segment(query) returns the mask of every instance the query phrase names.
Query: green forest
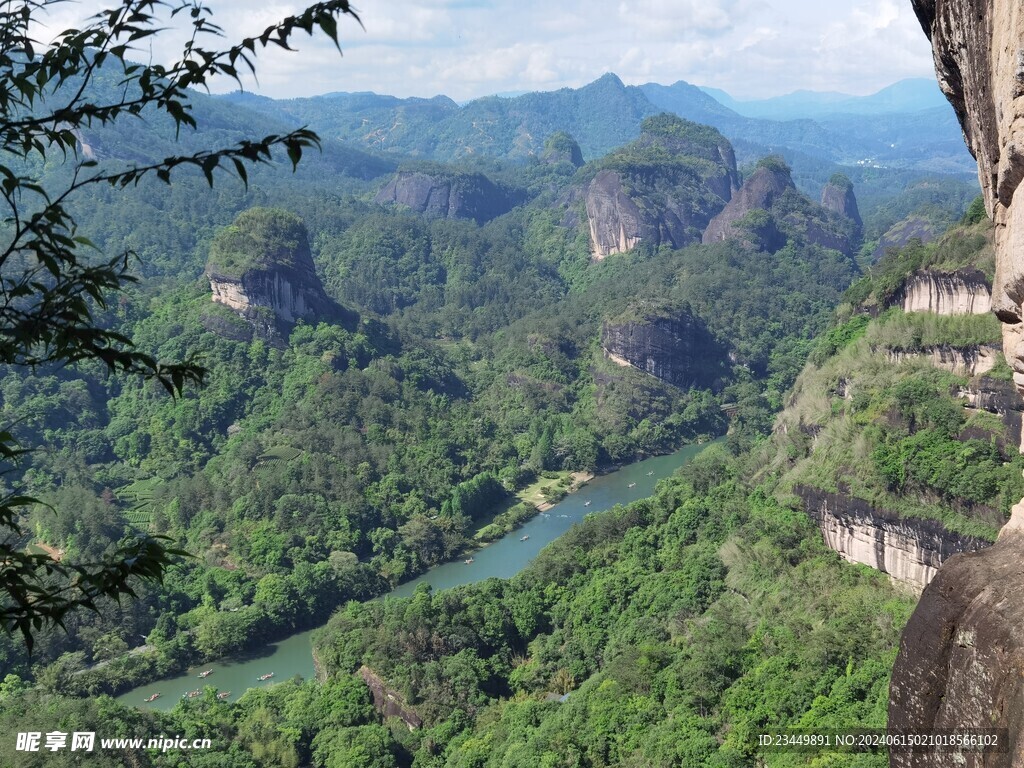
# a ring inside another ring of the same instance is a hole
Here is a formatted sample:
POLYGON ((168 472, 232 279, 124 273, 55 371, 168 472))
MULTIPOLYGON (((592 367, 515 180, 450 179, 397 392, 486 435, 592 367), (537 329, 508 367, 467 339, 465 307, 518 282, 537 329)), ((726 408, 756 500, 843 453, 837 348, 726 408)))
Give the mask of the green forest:
MULTIPOLYGON (((230 746, 202 754, 97 754, 96 765, 286 767, 666 766, 884 766, 885 755, 759 754, 755 735, 767 727, 884 727, 889 673, 914 598, 879 572, 847 563, 827 548, 800 498, 801 487, 848 495, 908 519, 937 521, 950 531, 990 541, 1024 487, 1022 461, 1000 416, 962 404, 978 377, 929 365, 932 348, 996 345, 999 332, 994 318, 905 315, 893 301, 909 275, 924 269, 977 268, 991 279, 991 231, 970 182, 902 168, 849 174, 864 192, 864 226, 815 201, 839 166, 803 155, 762 154, 737 168, 722 132, 642 105, 623 127, 552 116, 542 151, 526 156, 433 157, 423 136, 408 157, 329 141, 293 174, 272 163, 255 169, 244 187, 185 172, 169 186, 146 179, 126 192, 94 187, 73 202, 83 232, 104 252, 135 251, 138 282, 102 310, 101 321, 160 362, 198 357, 207 379, 172 399, 157 382, 112 375, 97 361, 2 371, 0 397, 4 428, 33 451, 3 479, 4 491, 33 496, 20 546, 71 562, 96 562, 136 534, 160 535, 187 552, 160 582, 39 631, 31 655, 18 636, 0 633, 0 725, 13 734, 34 716, 54 728, 196 735, 230 746), (538 511, 514 496, 529 485, 579 472, 598 472, 722 437, 644 500, 589 516, 513 578, 375 601, 398 584, 512 531, 538 511), (122 707, 110 695, 316 627, 317 680, 286 680, 225 703, 211 689, 163 714, 122 707), (654 237, 600 260, 592 250, 593 184, 610 172, 654 237), (743 182, 765 168, 795 182, 769 209, 752 208, 739 221, 740 236, 705 246, 699 232, 743 182), (680 388, 654 373, 655 337, 674 323, 698 330, 666 355, 699 385, 680 388), (366 666, 385 682, 422 727, 381 717, 357 671, 366 666), (935 243, 912 239, 873 262, 885 235, 910 216, 951 230, 935 243)), ((175 144, 172 127, 158 121, 98 127, 84 138, 105 163, 141 162, 175 144)), ((184 139, 187 149, 249 129, 275 131, 286 116, 197 94, 202 129, 184 139)), ((9 740, 0 743, 0 764, 31 765, 9 740)), ((984 381, 1005 384, 1009 370, 1000 358, 984 381)), ((43 176, 58 182, 69 170, 56 162, 43 176)), ((71 752, 52 756, 53 765, 76 764, 71 752)))

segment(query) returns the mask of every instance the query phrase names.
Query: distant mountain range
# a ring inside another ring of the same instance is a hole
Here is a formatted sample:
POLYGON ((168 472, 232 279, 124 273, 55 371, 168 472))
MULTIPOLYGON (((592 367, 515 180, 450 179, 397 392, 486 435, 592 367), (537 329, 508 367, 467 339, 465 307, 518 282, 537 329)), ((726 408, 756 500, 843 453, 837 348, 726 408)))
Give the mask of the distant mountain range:
POLYGON ((707 87, 700 88, 721 104, 735 112, 746 117, 782 120, 833 118, 837 115, 881 115, 913 112, 948 106, 935 80, 923 78, 901 80, 873 94, 861 97, 835 92, 819 92, 803 90, 772 98, 742 101, 735 99, 723 90, 707 87))
POLYGON ((545 139, 556 131, 566 131, 577 140, 586 159, 593 159, 636 138, 643 118, 665 111, 718 128, 737 148, 740 162, 753 160, 769 152, 798 153, 821 161, 852 166, 883 167, 973 175, 975 165, 965 148, 956 118, 933 83, 923 80, 904 80, 871 96, 855 97, 842 94, 801 92, 771 99, 741 103, 720 90, 702 89, 683 81, 670 85, 625 86, 615 74, 607 74, 584 87, 506 97, 486 97, 461 105, 446 96, 403 99, 371 93, 338 93, 303 99, 275 100, 236 92, 222 97, 290 125, 308 125, 325 137, 341 140, 354 147, 444 161, 483 156, 517 160, 541 154, 545 139))

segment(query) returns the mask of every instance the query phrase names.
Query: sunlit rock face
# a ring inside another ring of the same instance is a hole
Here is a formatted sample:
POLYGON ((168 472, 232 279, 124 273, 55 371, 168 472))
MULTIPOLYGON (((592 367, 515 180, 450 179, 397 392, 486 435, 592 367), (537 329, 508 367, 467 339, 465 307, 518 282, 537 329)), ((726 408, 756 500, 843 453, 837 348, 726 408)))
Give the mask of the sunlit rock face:
POLYGON ((726 352, 707 329, 702 320, 685 309, 675 309, 658 306, 630 307, 623 316, 603 322, 601 334, 602 352, 610 361, 623 366, 631 366, 665 382, 681 388, 699 387, 710 388, 723 376, 726 359, 726 352))
MULTIPOLYGON (((948 766, 1016 768, 1024 763, 1024 502, 1016 504, 995 545, 981 552, 954 556, 941 568, 924 593, 903 634, 890 688, 889 727, 919 731, 936 729, 1007 728, 1010 740, 1003 754, 891 751, 891 768, 918 768, 948 766)), ((993 309, 1003 323, 1003 345, 1019 393, 1024 390, 1024 193, 1017 192, 1024 174, 1024 9, 1017 0, 912 0, 913 6, 932 44, 938 82, 957 113, 968 145, 977 160, 980 181, 989 213, 995 224, 996 275, 992 295, 993 309)))
POLYGON ((973 345, 962 347, 954 347, 947 345, 937 345, 923 348, 919 350, 890 350, 887 357, 891 362, 898 363, 915 358, 925 358, 935 367, 961 376, 970 377, 978 376, 989 372, 995 368, 1000 356, 999 348, 988 345, 973 345))
POLYGON ((810 488, 799 488, 798 492, 808 513, 817 521, 827 545, 848 561, 867 565, 889 575, 893 582, 919 594, 932 580, 945 560, 957 553, 980 550, 990 545, 988 541, 948 531, 942 524, 929 520, 906 518, 876 507, 863 500, 810 488))
MULTIPOLYGON (((326 294, 314 267, 306 229, 296 215, 277 209, 254 208, 240 214, 232 225, 219 231, 213 240, 205 272, 210 284, 212 302, 233 311, 262 337, 283 340, 298 321, 314 324, 320 322, 349 325, 358 319, 356 314, 340 306, 326 294)), ((236 324, 225 323, 223 317, 210 315, 206 324, 208 329, 235 338, 242 338, 236 324)))
POLYGON ((944 315, 986 314, 992 310, 991 293, 984 275, 979 269, 967 268, 950 273, 931 271, 918 272, 907 279, 897 298, 905 312, 925 312, 944 315))
MULTIPOLYGON (((643 243, 654 248, 664 246, 679 248, 699 241, 710 220, 719 213, 738 188, 738 175, 733 149, 727 140, 714 129, 665 114, 646 119, 636 140, 601 159, 593 176, 584 186, 577 185, 562 203, 572 206, 581 198, 584 202, 593 260, 601 260, 611 255, 628 251, 643 243)), ((571 214, 566 223, 576 224, 571 214)))

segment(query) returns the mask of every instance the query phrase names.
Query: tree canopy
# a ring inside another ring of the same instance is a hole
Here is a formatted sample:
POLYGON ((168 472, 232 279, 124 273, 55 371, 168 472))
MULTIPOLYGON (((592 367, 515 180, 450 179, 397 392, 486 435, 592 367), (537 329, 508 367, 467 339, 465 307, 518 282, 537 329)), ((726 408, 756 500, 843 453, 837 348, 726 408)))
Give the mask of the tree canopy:
MULTIPOLYGON (((6 212, 0 232, 0 364, 32 369, 93 361, 115 374, 133 374, 157 380, 172 396, 204 378, 204 369, 191 357, 164 363, 136 349, 129 338, 104 324, 100 316, 112 296, 132 282, 133 253, 102 255, 78 230, 69 206, 82 189, 103 185, 125 190, 150 175, 169 184, 174 171, 195 167, 212 186, 216 170, 225 170, 247 183, 247 164, 268 163, 282 149, 295 169, 305 149, 320 146, 317 135, 305 128, 143 163, 115 166, 100 163, 79 151, 83 130, 158 112, 172 119, 177 132, 198 127, 188 99, 191 89, 205 89, 214 78, 238 79, 243 71, 256 72, 256 54, 271 45, 288 50, 296 32, 322 32, 338 44, 337 21, 344 14, 359 20, 346 0, 320 2, 226 48, 206 48, 206 41, 224 36, 206 4, 194 1, 126 0, 93 16, 80 28, 64 30, 50 43, 35 39, 40 14, 64 0, 28 0, 4 5, 0 18, 0 193, 6 212), (132 63, 131 56, 179 19, 187 19, 188 34, 178 61, 170 65, 132 63), (64 163, 70 171, 56 188, 42 180, 43 161, 64 163), (92 88, 102 71, 118 74, 118 88, 98 92, 92 88)), ((61 624, 68 611, 78 607, 95 608, 97 598, 133 594, 132 579, 160 579, 173 557, 183 554, 155 536, 125 540, 110 558, 93 564, 60 561, 50 554, 25 552, 25 532, 19 523, 24 508, 36 500, 13 491, 0 499, 0 626, 20 630, 31 648, 33 631, 52 621, 61 624)), ((32 447, 17 444, 9 431, 0 431, 0 462, 8 469, 32 447)))

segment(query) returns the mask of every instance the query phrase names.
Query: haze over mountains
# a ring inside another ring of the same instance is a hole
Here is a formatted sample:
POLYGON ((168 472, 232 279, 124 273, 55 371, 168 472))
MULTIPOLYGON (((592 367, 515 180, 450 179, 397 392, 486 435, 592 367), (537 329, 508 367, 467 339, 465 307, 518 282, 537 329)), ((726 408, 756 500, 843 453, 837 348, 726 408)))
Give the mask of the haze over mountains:
POLYGON ((682 80, 670 85, 625 86, 617 76, 609 73, 582 88, 530 93, 509 98, 491 96, 460 105, 446 96, 401 99, 373 93, 334 93, 312 98, 274 100, 239 92, 221 97, 292 125, 308 124, 322 135, 368 149, 401 153, 437 160, 450 160, 482 155, 511 159, 539 155, 546 137, 560 129, 575 137, 586 159, 593 159, 637 137, 642 118, 665 111, 718 128, 736 146, 740 162, 751 161, 769 152, 797 152, 832 163, 974 175, 974 162, 964 147, 956 118, 935 87, 919 80, 902 81, 866 98, 804 92, 762 101, 737 102, 722 91, 700 89, 682 80))
POLYGON ((800 90, 780 96, 765 99, 737 100, 723 90, 711 87, 701 87, 703 91, 728 108, 744 116, 777 120, 811 119, 828 118, 840 114, 875 115, 912 112, 938 108, 948 109, 948 103, 934 80, 923 78, 912 78, 899 81, 872 94, 860 97, 838 92, 824 92, 800 90))

